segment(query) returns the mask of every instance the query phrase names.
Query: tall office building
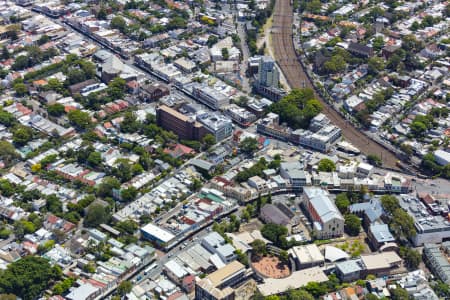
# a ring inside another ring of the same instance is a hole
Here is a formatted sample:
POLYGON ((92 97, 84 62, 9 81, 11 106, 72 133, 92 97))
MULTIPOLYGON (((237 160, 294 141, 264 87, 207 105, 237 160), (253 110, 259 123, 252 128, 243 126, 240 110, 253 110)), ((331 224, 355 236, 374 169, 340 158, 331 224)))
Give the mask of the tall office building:
POLYGON ((278 88, 280 74, 275 64, 275 62, 271 57, 263 56, 260 60, 259 64, 258 73, 258 84, 267 87, 273 87, 278 88))

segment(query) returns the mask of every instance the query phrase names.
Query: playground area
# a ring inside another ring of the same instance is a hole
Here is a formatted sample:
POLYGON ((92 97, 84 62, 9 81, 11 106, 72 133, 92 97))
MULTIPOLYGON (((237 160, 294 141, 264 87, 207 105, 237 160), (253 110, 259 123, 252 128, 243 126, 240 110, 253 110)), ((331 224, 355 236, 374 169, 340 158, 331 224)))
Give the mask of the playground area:
POLYGON ((274 256, 265 256, 260 258, 256 258, 252 263, 253 268, 262 275, 269 278, 275 278, 277 279, 286 277, 290 275, 290 270, 287 264, 281 262, 279 258, 274 256))

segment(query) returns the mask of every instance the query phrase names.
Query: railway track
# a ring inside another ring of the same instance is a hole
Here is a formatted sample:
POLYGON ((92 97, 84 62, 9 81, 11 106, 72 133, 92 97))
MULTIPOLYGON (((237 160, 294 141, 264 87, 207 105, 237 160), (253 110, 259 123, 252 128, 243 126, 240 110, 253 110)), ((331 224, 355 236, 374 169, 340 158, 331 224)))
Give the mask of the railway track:
POLYGON ((324 105, 323 113, 337 126, 341 128, 344 138, 358 148, 365 154, 374 154, 382 158, 383 166, 392 169, 399 169, 396 165, 398 159, 395 154, 375 141, 372 140, 341 116, 337 111, 330 107, 318 93, 303 68, 296 54, 292 37, 293 19, 293 9, 289 0, 277 0, 274 8, 273 21, 271 32, 272 38, 272 45, 274 52, 275 59, 291 88, 312 88, 315 92, 316 98, 324 105))

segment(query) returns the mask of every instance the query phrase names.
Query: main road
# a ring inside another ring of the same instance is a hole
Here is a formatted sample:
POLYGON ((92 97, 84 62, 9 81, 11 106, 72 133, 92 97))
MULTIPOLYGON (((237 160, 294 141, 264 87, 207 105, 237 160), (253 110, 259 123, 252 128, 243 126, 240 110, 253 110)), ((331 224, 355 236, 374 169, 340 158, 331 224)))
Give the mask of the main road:
MULTIPOLYGON (((273 52, 277 63, 287 80, 291 88, 303 88, 307 87, 315 89, 298 58, 294 46, 292 37, 293 25, 293 8, 289 0, 276 0, 273 16, 273 22, 271 31, 273 52)), ((396 165, 397 158, 396 155, 368 137, 356 128, 326 103, 319 94, 315 92, 317 99, 322 103, 324 108, 323 112, 335 125, 341 128, 344 138, 358 148, 365 154, 374 154, 382 158, 383 166, 389 168, 398 169, 396 165)))

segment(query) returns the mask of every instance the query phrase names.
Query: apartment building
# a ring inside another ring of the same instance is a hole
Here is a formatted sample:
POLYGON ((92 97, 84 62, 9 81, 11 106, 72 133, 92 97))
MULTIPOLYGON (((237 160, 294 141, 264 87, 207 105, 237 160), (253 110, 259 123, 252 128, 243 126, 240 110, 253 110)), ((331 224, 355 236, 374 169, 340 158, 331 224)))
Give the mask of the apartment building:
POLYGON ((166 130, 171 131, 178 135, 180 139, 193 140, 201 140, 208 132, 204 126, 200 122, 196 121, 193 117, 186 116, 171 108, 165 105, 161 105, 156 108, 156 116, 158 125, 166 130))
POLYGON ((235 300, 235 294, 234 287, 247 280, 245 266, 237 261, 233 261, 233 262, 221 268, 207 276, 207 277, 196 282, 195 291, 195 300, 235 300))

